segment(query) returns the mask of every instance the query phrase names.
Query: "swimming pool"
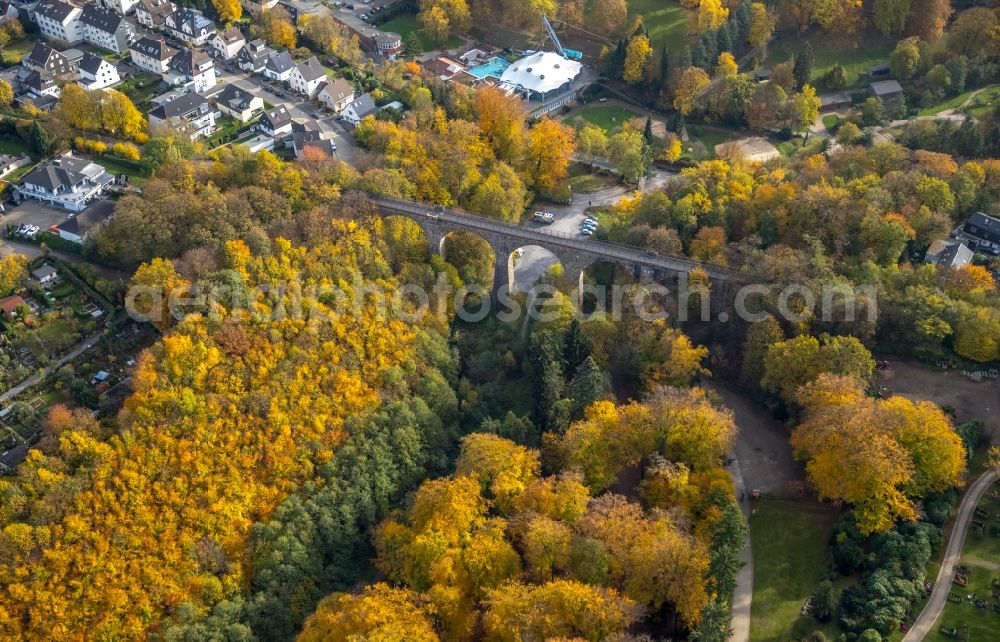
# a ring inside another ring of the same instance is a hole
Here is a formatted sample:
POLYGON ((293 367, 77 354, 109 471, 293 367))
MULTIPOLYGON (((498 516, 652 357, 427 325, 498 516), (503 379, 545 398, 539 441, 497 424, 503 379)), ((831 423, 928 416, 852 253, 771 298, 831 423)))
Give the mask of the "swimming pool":
POLYGON ((500 78, 504 71, 512 64, 502 57, 493 57, 487 63, 469 68, 468 73, 479 79, 490 77, 500 78))

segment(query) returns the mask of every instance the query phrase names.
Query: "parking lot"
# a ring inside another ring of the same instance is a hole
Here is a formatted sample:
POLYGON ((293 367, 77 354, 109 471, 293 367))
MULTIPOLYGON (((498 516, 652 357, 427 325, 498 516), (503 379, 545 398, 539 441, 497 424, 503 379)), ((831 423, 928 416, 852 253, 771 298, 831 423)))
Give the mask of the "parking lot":
POLYGON ((51 226, 64 222, 69 218, 69 211, 62 209, 53 208, 31 199, 27 199, 17 206, 12 208, 8 202, 4 204, 7 211, 1 219, 5 228, 9 226, 16 227, 21 224, 38 226, 40 234, 46 234, 51 226))

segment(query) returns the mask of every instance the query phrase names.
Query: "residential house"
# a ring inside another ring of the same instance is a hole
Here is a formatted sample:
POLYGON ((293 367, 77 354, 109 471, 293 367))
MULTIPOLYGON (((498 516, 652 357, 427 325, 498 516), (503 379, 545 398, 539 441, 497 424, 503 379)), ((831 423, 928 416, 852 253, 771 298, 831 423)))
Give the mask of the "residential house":
POLYGON ((19 157, 6 154, 0 154, 0 178, 19 168, 31 163, 30 157, 26 155, 19 157))
POLYGON ((100 8, 94 5, 85 5, 80 20, 82 27, 82 34, 85 41, 98 47, 117 53, 125 52, 136 37, 132 24, 121 15, 112 11, 100 8))
POLYGON ((84 88, 89 90, 102 89, 117 84, 120 80, 117 67, 99 56, 86 52, 79 67, 79 82, 84 88))
POLYGON ((380 55, 387 58, 395 58, 403 49, 401 36, 397 33, 389 32, 384 32, 368 24, 352 13, 338 12, 332 15, 334 19, 343 25, 357 36, 362 47, 366 50, 380 55))
POLYGON ((187 8, 181 8, 166 17, 164 27, 167 32, 179 39, 199 46, 205 44, 216 31, 215 23, 206 17, 198 10, 187 8))
POLYGON ((52 284, 58 280, 59 276, 58 271, 48 263, 43 263, 41 266, 31 271, 32 278, 40 285, 45 286, 52 284))
POLYGON ((17 6, 7 0, 0 0, 0 25, 19 19, 19 12, 17 6))
POLYGON ((29 54, 21 59, 21 64, 28 69, 34 69, 48 73, 52 77, 56 77, 68 74, 72 71, 70 64, 66 57, 62 54, 54 49, 44 42, 38 41, 34 46, 29 54))
MULTIPOLYGON (((17 467, 21 463, 26 459, 30 451, 29 445, 19 443, 9 450, 0 453, 0 474, 13 474, 17 467)), ((11 410, 11 406, 0 411, 0 413, 9 413, 11 410)))
POLYGON ((111 10, 123 16, 127 15, 132 12, 135 7, 139 4, 139 0, 97 0, 98 4, 106 9, 111 10))
POLYGON ((283 105, 279 105, 269 110, 266 110, 261 119, 258 125, 259 129, 270 136, 274 137, 286 134, 292 132, 292 120, 291 115, 287 108, 283 105))
POLYGON ((0 154, 0 177, 6 176, 19 167, 23 167, 31 162, 31 157, 27 156, 12 156, 9 154, 0 154))
POLYGON ((171 15, 177 10, 176 5, 168 0, 141 0, 135 11, 136 18, 139 24, 150 29, 162 29, 165 24, 167 16, 171 15))
POLYGON ((292 68, 288 79, 291 89, 309 98, 314 98, 322 85, 326 82, 327 78, 325 71, 317 58, 314 56, 299 63, 292 68))
POLYGON ((163 124, 168 124, 189 135, 192 140, 202 137, 211 135, 215 128, 215 112, 210 106, 208 99, 197 93, 186 93, 170 101, 161 104, 149 111, 149 121, 151 126, 163 124))
POLYGON ((235 57, 246 43, 246 41, 241 31, 236 27, 232 27, 223 31, 217 32, 211 36, 208 43, 215 55, 225 60, 229 60, 235 57))
POLYGON ((965 223, 952 234, 955 239, 966 242, 972 250, 996 255, 1000 253, 1000 220, 981 212, 975 212, 969 216, 965 223))
POLYGON ((959 269, 964 267, 972 261, 974 254, 964 242, 951 239, 940 239, 933 242, 925 254, 925 263, 932 264, 953 269, 959 269))
POLYGON ((342 112, 347 105, 354 101, 355 97, 355 91, 349 82, 342 78, 338 78, 331 83, 328 83, 321 88, 316 97, 323 103, 326 108, 338 114, 342 112))
POLYGON ((4 317, 9 320, 14 319, 17 315, 20 308, 27 305, 26 301, 19 295, 11 295, 0 300, 0 311, 2 311, 4 317))
POLYGON ((247 148, 252 153, 256 153, 263 150, 269 151, 273 151, 275 143, 275 139, 272 137, 265 134, 260 134, 252 138, 243 140, 239 144, 247 148))
POLYGON ((346 107, 342 114, 345 120, 356 127, 365 117, 376 113, 377 109, 371 95, 366 93, 357 98, 346 107))
POLYGON ((281 51, 283 52, 272 53, 268 58, 263 70, 263 73, 267 78, 278 81, 288 81, 292 71, 295 66, 288 51, 281 51))
POLYGON ((216 85, 216 80, 214 63, 210 57, 202 50, 186 48, 170 59, 167 80, 170 84, 183 87, 190 91, 202 92, 216 85))
POLYGON ((101 166, 88 160, 77 158, 68 153, 51 161, 43 167, 26 175, 15 189, 20 196, 26 198, 33 198, 49 205, 60 207, 76 212, 84 210, 89 203, 101 195, 108 184, 113 181, 113 177, 101 166))
POLYGON ((33 99, 47 98, 56 99, 61 95, 61 89, 52 77, 46 72, 41 72, 37 70, 31 70, 21 82, 21 86, 27 96, 33 99))
POLYGON ((61 51, 62 56, 66 59, 70 72, 78 70, 83 58, 83 51, 77 48, 69 48, 61 51))
POLYGON ((150 36, 145 36, 130 45, 131 60, 135 65, 144 70, 160 75, 168 73, 170 61, 178 54, 178 50, 166 44, 162 38, 158 39, 150 36))
POLYGON ((275 53, 274 49, 268 47, 264 41, 260 39, 255 39, 245 44, 239 51, 236 56, 237 64, 241 70, 252 73, 262 73, 267 62, 270 56, 275 53))
POLYGON ((53 227, 52 231, 56 233, 62 239, 82 245, 84 241, 112 217, 114 212, 114 203, 107 200, 100 200, 89 207, 81 213, 53 227))
POLYGON ((373 38, 375 52, 388 59, 395 59, 398 54, 403 50, 402 38, 400 34, 393 32, 383 32, 379 31, 373 38))
POLYGON ((245 123, 250 121, 263 111, 264 107, 263 99, 233 84, 229 84, 220 92, 213 97, 213 101, 221 112, 245 123))
POLYGON ((447 57, 441 56, 424 63, 423 65, 426 70, 442 78, 449 79, 466 70, 466 66, 447 57))
POLYGON ((302 160, 305 152, 306 148, 312 148, 319 151, 326 157, 331 157, 336 149, 335 142, 323 138, 322 132, 315 130, 313 131, 302 131, 294 132, 292 138, 293 150, 297 159, 302 160))
POLYGON ((264 10, 272 9, 278 5, 278 0, 243 0, 242 3, 243 6, 251 16, 259 17, 264 10))
POLYGON ((903 89, 899 82, 895 80, 882 80, 870 84, 869 91, 870 95, 877 98, 884 103, 901 99, 903 96, 903 89))
POLYGON ((45 38, 59 40, 71 44, 80 43, 83 39, 80 18, 82 14, 82 9, 61 0, 43 0, 35 6, 35 19, 42 34, 45 38))

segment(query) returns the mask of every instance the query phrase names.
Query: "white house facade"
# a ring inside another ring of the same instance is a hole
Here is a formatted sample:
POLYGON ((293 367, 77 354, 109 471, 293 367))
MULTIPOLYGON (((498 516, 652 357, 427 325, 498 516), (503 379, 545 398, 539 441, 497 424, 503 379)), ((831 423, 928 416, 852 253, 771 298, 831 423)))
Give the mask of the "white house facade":
POLYGON ((334 82, 324 85, 320 90, 317 97, 327 109, 339 114, 352 102, 355 100, 355 92, 352 86, 347 81, 342 78, 337 78, 334 82))
POLYGON ((205 44, 216 31, 215 24, 199 11, 187 8, 177 10, 166 17, 164 27, 171 35, 183 41, 187 41, 199 46, 205 44))
POLYGON ((325 71, 317 58, 314 56, 299 63, 293 67, 289 75, 288 81, 292 90, 309 98, 314 98, 322 85, 326 82, 327 78, 325 71))
POLYGON ((171 60, 179 52, 168 45, 162 40, 153 38, 148 35, 131 44, 130 51, 132 62, 141 69, 160 75, 167 73, 171 60))
POLYGON ((78 71, 80 84, 86 89, 90 90, 103 89, 117 84, 120 80, 117 67, 106 60, 89 52, 85 52, 78 71))
POLYGON ((180 96, 168 102, 160 104, 149 112, 149 121, 151 125, 168 124, 189 135, 192 140, 202 137, 211 135, 215 128, 215 113, 207 99, 196 93, 188 93, 180 96))
POLYGON ((76 212, 82 211, 92 201, 101 195, 108 184, 113 181, 113 177, 106 172, 105 168, 95 163, 67 154, 52 161, 45 166, 26 175, 16 190, 23 197, 35 199, 50 205, 60 207, 76 212))
POLYGON ((136 38, 131 23, 122 16, 112 11, 91 5, 84 6, 80 19, 83 38, 86 42, 115 53, 123 53, 136 38))
POLYGON ((59 0, 44 0, 35 6, 35 17, 40 31, 45 38, 63 41, 72 45, 83 41, 80 19, 82 12, 80 8, 59 0))
POLYGON ((246 43, 246 41, 241 31, 237 27, 233 27, 224 31, 218 32, 212 35, 208 42, 217 57, 227 60, 234 59, 246 43))
POLYGON ((98 5, 124 16, 132 13, 134 8, 139 4, 139 0, 97 0, 98 5))

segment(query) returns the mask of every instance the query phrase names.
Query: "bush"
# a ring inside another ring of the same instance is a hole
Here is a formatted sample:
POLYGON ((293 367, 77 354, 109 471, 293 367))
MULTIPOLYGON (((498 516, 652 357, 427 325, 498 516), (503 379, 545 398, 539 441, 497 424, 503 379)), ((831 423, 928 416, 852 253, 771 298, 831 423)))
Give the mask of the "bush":
POLYGON ((128 160, 139 161, 141 157, 139 150, 133 143, 115 143, 112 147, 112 152, 116 155, 128 160))
POLYGON ((828 89, 835 90, 843 89, 847 84, 846 70, 838 63, 823 76, 823 82, 828 89))
POLYGON ((983 423, 979 420, 973 420, 962 424, 957 427, 956 431, 961 438, 966 449, 968 457, 970 461, 974 451, 981 441, 983 436, 983 423))
POLYGON ((823 622, 829 621, 833 614, 835 603, 834 591, 832 582, 828 580, 823 580, 817 587, 811 599, 813 614, 817 619, 823 622))
POLYGON ((957 494, 955 490, 950 489, 941 493, 930 495, 924 500, 924 507, 927 519, 931 523, 937 526, 942 526, 951 514, 955 507, 957 500, 957 494))

